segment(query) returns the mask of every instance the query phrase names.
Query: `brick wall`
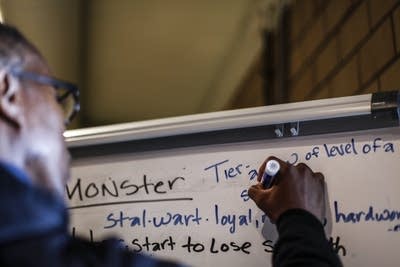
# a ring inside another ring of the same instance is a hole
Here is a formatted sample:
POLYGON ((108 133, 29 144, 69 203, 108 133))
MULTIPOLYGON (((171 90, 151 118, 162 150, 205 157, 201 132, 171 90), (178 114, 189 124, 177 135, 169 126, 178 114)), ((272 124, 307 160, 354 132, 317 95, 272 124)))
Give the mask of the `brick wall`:
POLYGON ((332 97, 344 96, 382 91, 395 90, 400 88, 400 1, 388 0, 297 0, 291 5, 290 32, 290 49, 289 102, 332 97))

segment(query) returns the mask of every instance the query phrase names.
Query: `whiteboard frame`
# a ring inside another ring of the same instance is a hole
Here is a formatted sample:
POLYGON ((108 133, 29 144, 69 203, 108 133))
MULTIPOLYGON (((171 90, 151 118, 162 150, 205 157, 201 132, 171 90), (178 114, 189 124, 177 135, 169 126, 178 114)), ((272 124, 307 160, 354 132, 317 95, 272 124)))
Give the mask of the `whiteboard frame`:
POLYGON ((104 126, 68 131, 64 134, 73 159, 83 157, 87 157, 118 153, 127 153, 183 147, 240 142, 286 137, 291 137, 366 130, 379 128, 398 127, 400 123, 400 90, 355 96, 326 99, 252 108, 208 113, 161 119, 104 126))
POLYGON ((163 137, 175 135, 190 134, 202 132, 209 132, 223 130, 261 126, 303 121, 320 120, 341 117, 347 117, 371 114, 371 100, 372 94, 318 100, 252 108, 216 112, 152 120, 96 127, 66 131, 64 135, 67 141, 68 147, 75 147, 138 140, 163 137))

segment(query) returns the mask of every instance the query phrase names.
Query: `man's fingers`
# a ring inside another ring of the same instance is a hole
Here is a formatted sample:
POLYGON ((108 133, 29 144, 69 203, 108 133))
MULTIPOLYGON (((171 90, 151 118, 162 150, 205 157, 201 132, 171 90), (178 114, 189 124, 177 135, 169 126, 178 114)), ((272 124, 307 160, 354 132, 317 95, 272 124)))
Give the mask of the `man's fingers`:
POLYGON ((310 170, 309 166, 304 163, 300 163, 296 165, 296 167, 298 170, 300 172, 304 174, 306 172, 308 172, 313 173, 311 169, 310 170))
POLYGON ((314 173, 314 177, 315 177, 323 181, 324 181, 324 175, 322 173, 318 172, 316 173, 314 173))
POLYGON ((272 189, 264 189, 261 183, 256 184, 258 185, 254 185, 249 188, 248 193, 249 197, 253 200, 258 207, 266 213, 268 212, 269 208, 268 209, 269 203, 268 205, 269 201, 268 202, 270 191, 272 189))
POLYGON ((251 186, 248 191, 248 195, 257 205, 264 196, 265 189, 263 187, 261 183, 257 183, 259 184, 253 185, 251 186))
POLYGON ((321 173, 318 172, 314 174, 314 177, 318 179, 316 180, 318 180, 323 191, 323 194, 325 194, 325 182, 324 177, 322 173, 321 173))
POLYGON ((249 197, 253 199, 254 200, 255 195, 258 194, 258 191, 261 190, 260 185, 260 183, 259 183, 255 185, 253 185, 248 189, 248 193, 249 197))

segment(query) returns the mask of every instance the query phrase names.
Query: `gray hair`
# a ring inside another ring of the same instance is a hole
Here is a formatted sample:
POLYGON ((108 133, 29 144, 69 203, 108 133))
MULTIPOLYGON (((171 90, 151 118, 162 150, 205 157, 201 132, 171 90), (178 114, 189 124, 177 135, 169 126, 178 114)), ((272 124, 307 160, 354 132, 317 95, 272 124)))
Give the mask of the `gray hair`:
POLYGON ((40 53, 32 43, 28 41, 22 33, 14 27, 6 24, 0 23, 0 68, 23 68, 26 61, 26 56, 29 54, 38 56, 41 59, 43 59, 40 53))

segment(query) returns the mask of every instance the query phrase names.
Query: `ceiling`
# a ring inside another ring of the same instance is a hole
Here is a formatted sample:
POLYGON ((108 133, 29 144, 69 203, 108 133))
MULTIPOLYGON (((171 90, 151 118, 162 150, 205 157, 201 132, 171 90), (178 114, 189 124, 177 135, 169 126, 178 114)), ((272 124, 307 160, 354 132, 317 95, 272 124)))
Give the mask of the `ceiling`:
POLYGON ((82 93, 81 126, 98 125, 142 120, 222 110, 226 107, 243 77, 261 50, 260 21, 260 8, 270 1, 248 0, 106 0, 80 1, 76 0, 0 0, 4 20, 19 27, 39 48, 48 60, 56 76, 79 83, 82 93))

